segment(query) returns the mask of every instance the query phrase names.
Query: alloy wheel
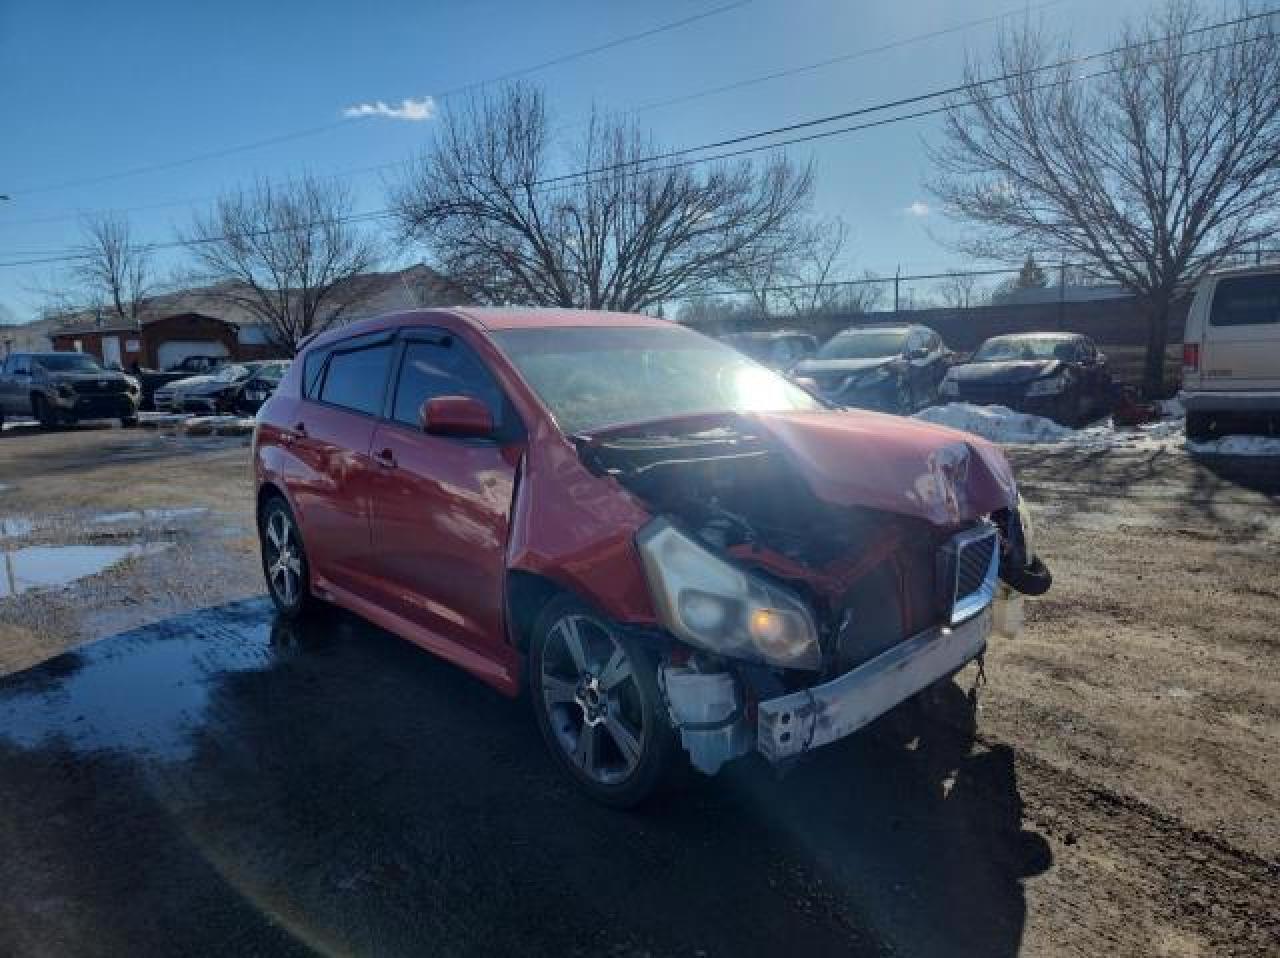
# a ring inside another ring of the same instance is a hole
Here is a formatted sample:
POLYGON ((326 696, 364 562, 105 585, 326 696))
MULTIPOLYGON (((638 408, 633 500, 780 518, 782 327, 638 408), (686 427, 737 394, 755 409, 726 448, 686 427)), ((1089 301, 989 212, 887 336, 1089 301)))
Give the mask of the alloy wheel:
POLYGON ((648 729, 642 695, 628 653, 604 625, 582 614, 567 614, 555 622, 548 632, 540 677, 542 704, 557 743, 580 773, 594 782, 607 785, 617 785, 633 776, 643 756, 648 729))
POLYGON ((301 596, 302 582, 301 548, 293 523, 284 511, 277 509, 271 513, 266 524, 264 547, 268 582, 277 598, 284 606, 291 607, 297 604, 301 596))

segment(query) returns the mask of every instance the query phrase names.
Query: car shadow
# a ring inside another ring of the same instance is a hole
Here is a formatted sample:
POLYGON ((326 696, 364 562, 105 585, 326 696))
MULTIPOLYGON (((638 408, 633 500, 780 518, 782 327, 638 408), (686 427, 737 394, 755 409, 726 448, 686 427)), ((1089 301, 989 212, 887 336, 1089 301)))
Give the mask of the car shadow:
POLYGON ((296 626, 270 621, 264 601, 253 600, 197 613, 105 640, 78 652, 75 670, 37 669, 0 687, 0 881, 34 889, 0 905, 0 945, 48 928, 66 954, 94 952, 96 924, 112 925, 105 939, 133 949, 208 951, 233 939, 239 951, 280 951, 282 943, 326 953, 807 954, 1017 955, 1026 919, 1025 879, 1050 867, 1049 845, 1024 825, 1011 751, 974 744, 973 699, 952 683, 925 704, 893 712, 863 734, 818 754, 780 779, 763 761, 743 760, 713 779, 694 779, 636 812, 617 812, 585 800, 553 767, 528 711, 413 646, 335 610, 296 626), (195 927, 175 921, 189 905, 195 927))

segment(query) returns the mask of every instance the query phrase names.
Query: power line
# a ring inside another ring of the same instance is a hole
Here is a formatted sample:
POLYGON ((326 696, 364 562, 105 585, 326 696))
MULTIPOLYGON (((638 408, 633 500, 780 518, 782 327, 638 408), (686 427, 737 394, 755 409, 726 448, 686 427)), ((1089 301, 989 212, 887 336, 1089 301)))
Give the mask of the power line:
MULTIPOLYGON (((322 134, 366 118, 362 117, 348 117, 337 121, 186 157, 95 176, 11 191, 8 196, 25 196, 102 183, 167 170, 322 134)), ((453 87, 435 95, 433 99, 446 99, 496 83, 508 81, 611 49, 683 27, 751 4, 755 0, 733 0, 708 10, 521 68, 503 73, 498 76, 453 87)))
MULTIPOLYGON (((542 179, 529 184, 542 192, 565 187, 567 181, 634 167, 643 167, 642 174, 662 172, 702 163, 713 162, 933 115, 954 109, 947 104, 913 112, 707 156, 695 157, 663 166, 647 166, 652 163, 800 129, 810 128, 843 119, 946 96, 962 91, 1091 61, 1139 47, 1190 36, 1274 15, 1276 10, 1226 21, 1178 34, 1061 61, 1033 68, 866 107, 687 148, 602 167, 542 179)), ((88 258, 93 254, 68 251, 69 255, 0 262, 0 268, 46 264, 88 258)), ((1030 89, 1037 90, 1088 80, 1122 71, 1129 66, 1120 66, 1050 81, 1030 89)), ((1260 37, 1247 37, 1242 39, 1147 61, 1144 65, 1208 53, 1254 41, 1260 37)), ((370 221, 394 215, 394 209, 382 208, 333 219, 335 223, 370 221)), ((144 245, 148 251, 186 247, 219 241, 223 236, 196 240, 181 240, 144 245)), ((969 103, 989 102, 1010 97, 1011 93, 1001 93, 983 98, 972 98, 969 103)), ((267 230, 265 235, 283 230, 267 230)))
MULTIPOLYGON (((918 34, 807 64, 745 79, 668 99, 648 103, 618 112, 623 115, 641 113, 808 72, 907 46, 922 41, 952 34, 1005 19, 1014 16, 1041 10, 1064 3, 1069 0, 1050 0, 1040 5, 967 21, 949 27, 918 34)), ((128 213, 170 208, 215 200, 215 195, 128 208, 110 208, 93 211, 97 213, 128 213)), ((403 160, 326 173, 321 179, 337 179, 380 171, 401 165, 403 160)), ((35 225, 78 219, 91 213, 79 212, 52 216, 0 222, 0 226, 35 225)), ((634 39, 640 35, 635 35, 595 48, 591 52, 634 39)), ((701 19, 723 11, 719 8, 695 16, 691 19, 701 19)), ((526 72, 552 65, 553 60, 535 67, 526 68, 526 72)), ((667 25, 667 29, 690 22, 686 20, 667 25)), ((483 84, 473 84, 469 87, 458 88, 457 93, 483 84)), ((501 82, 502 77, 486 82, 501 82)), ((453 95, 447 91, 440 98, 453 95)))
POLYGON ((802 65, 735 81, 730 83, 647 103, 621 112, 634 114, 675 105, 821 69, 880 53, 902 48, 914 43, 962 32, 966 30, 1059 5, 1069 0, 1049 0, 1034 7, 1025 7, 990 16, 963 22, 952 26, 918 34, 802 65))

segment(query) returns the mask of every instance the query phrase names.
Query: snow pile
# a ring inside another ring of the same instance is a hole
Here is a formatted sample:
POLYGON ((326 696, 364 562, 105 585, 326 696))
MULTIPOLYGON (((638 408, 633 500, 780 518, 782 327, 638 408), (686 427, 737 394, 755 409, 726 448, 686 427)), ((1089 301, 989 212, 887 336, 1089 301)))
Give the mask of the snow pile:
POLYGON ((951 403, 941 406, 930 407, 916 414, 915 418, 972 433, 994 442, 1005 444, 1030 444, 1064 442, 1077 438, 1077 432, 1046 418, 1017 412, 1002 405, 980 406, 966 403, 951 403))
POLYGON ((1194 455, 1280 456, 1280 438, 1245 435, 1232 435, 1209 441, 1197 442, 1186 441, 1182 408, 1176 399, 1158 404, 1165 418, 1130 429, 1118 429, 1110 418, 1083 429, 1074 430, 1042 417, 1017 412, 1002 406, 978 406, 966 403, 954 403, 928 408, 916 414, 914 418, 965 431, 1003 445, 1054 444, 1076 448, 1148 453, 1183 448, 1194 455))
POLYGON ((1186 448, 1192 453, 1204 455, 1273 456, 1280 456, 1280 438, 1249 435, 1230 435, 1218 439, 1199 442, 1187 441, 1186 448))

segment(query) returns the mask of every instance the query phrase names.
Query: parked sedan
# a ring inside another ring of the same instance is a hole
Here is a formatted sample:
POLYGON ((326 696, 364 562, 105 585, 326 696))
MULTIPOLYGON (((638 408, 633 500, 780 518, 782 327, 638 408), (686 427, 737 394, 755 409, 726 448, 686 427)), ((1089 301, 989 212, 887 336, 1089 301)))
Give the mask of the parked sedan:
POLYGON ((294 618, 322 601, 334 602, 462 667, 509 696, 525 692, 549 750, 571 779, 602 803, 631 806, 651 793, 684 758, 706 775, 753 751, 779 765, 843 738, 981 655, 990 636, 1016 632, 1019 596, 1049 589, 1010 467, 998 448, 979 438, 921 422, 835 409, 732 349, 680 326, 647 317, 570 310, 417 310, 359 322, 311 340, 260 414, 254 441, 255 501, 265 579, 279 614, 294 618))
POLYGON ((814 358, 800 362, 793 368, 792 375, 797 382, 837 405, 875 409, 898 413, 909 413, 934 402, 938 386, 946 371, 951 354, 937 333, 924 325, 856 327, 844 330, 827 342, 814 358))
MULTIPOLYGON (((270 380, 278 383, 288 365, 286 361, 260 361, 226 365, 211 375, 191 377, 161 387, 155 394, 155 406, 160 410, 208 415, 240 412, 246 401, 244 394, 250 383, 258 384, 254 391, 259 394, 267 390, 260 383, 270 380)), ((255 410, 265 399, 257 399, 254 405, 255 410)))
POLYGON ((1111 379, 1105 357, 1088 337, 1078 334, 1033 333, 999 336, 986 340, 967 363, 952 366, 939 389, 944 400, 1000 405, 1024 412, 1047 417, 1065 425, 1077 426, 1107 413, 1110 407, 1111 379))

